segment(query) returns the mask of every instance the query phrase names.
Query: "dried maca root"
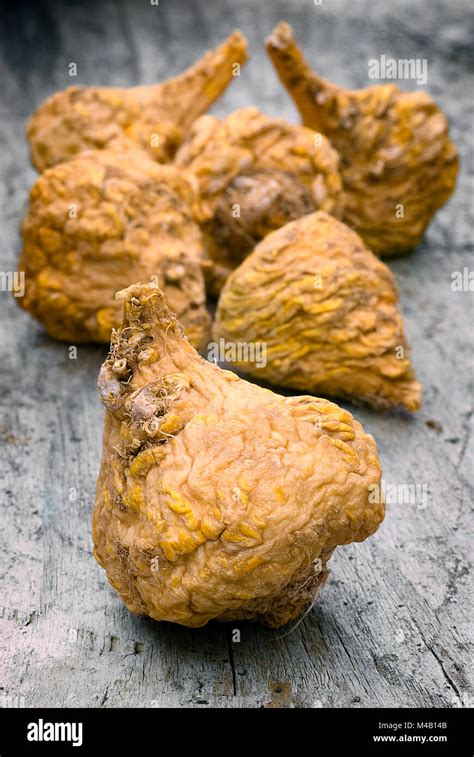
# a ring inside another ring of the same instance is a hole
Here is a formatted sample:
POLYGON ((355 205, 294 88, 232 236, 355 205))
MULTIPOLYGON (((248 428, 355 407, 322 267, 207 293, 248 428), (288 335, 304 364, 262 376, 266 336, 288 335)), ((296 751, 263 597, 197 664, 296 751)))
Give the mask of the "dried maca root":
POLYGON ((345 191, 344 221, 358 232, 373 251, 385 257, 406 252, 421 242, 427 226, 437 210, 448 200, 454 189, 458 170, 457 151, 449 137, 447 119, 429 95, 423 92, 402 92, 393 84, 379 85, 356 91, 348 91, 321 78, 310 69, 295 41, 288 23, 280 23, 267 40, 267 49, 278 74, 300 112, 304 124, 328 137, 341 156, 341 169, 345 191))
POLYGON ((176 164, 190 169, 198 179, 200 191, 200 221, 206 236, 206 243, 213 265, 209 270, 209 287, 218 292, 227 276, 266 234, 294 219, 318 209, 325 210, 337 216, 342 212, 342 182, 338 170, 338 156, 325 138, 304 127, 289 124, 283 119, 269 118, 253 107, 240 109, 221 121, 212 115, 203 116, 194 123, 186 140, 176 155, 176 164))
POLYGON ((400 405, 413 412, 420 407, 421 387, 415 378, 408 355, 408 349, 398 305, 398 293, 392 273, 364 244, 361 238, 342 223, 323 212, 316 212, 288 224, 265 238, 229 278, 221 293, 216 314, 215 335, 233 343, 254 345, 253 350, 241 351, 238 367, 251 375, 275 384, 312 392, 363 401, 375 407, 387 408, 400 405))
POLYGON ((140 278, 157 276, 165 292, 169 306, 182 320, 188 337, 196 347, 202 348, 209 342, 210 318, 205 303, 205 287, 202 269, 204 252, 201 231, 193 219, 191 208, 196 199, 192 176, 174 166, 157 164, 143 151, 136 149, 124 154, 110 150, 87 151, 73 159, 45 171, 32 188, 28 212, 22 226, 23 246, 20 258, 20 270, 25 272, 25 294, 17 302, 42 323, 51 337, 68 342, 109 342, 112 329, 121 326, 122 308, 115 298, 115 292, 140 278))
POLYGON ((372 487, 380 486, 381 476, 375 441, 348 412, 327 401, 307 396, 286 398, 247 382, 200 358, 182 334, 181 327, 166 306, 162 293, 154 285, 134 285, 119 295, 125 302, 123 328, 113 334, 110 354, 100 372, 99 385, 106 412, 102 461, 93 520, 95 556, 130 611, 189 626, 202 626, 211 620, 255 619, 277 627, 297 617, 310 605, 327 574, 327 562, 336 546, 362 540, 375 532, 384 516, 383 503, 370 504, 372 487))
POLYGON ((236 64, 244 64, 247 58, 247 42, 240 32, 236 32, 179 76, 159 84, 127 88, 97 87, 72 87, 51 96, 35 113, 28 124, 27 133, 30 144, 32 162, 39 171, 63 161, 86 149, 99 149, 115 146, 139 145, 148 150, 155 159, 165 162, 171 159, 184 134, 194 120, 208 109, 232 81, 236 64))

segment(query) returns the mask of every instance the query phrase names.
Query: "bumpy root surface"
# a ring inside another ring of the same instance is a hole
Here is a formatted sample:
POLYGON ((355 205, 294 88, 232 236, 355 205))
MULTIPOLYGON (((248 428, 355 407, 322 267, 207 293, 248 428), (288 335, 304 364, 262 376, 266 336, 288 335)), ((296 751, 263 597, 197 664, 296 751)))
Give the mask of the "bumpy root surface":
POLYGON ((15 300, 41 322, 52 338, 73 343, 94 341, 109 343, 112 329, 121 326, 122 307, 115 297, 115 291, 142 277, 157 276, 165 292, 169 306, 181 318, 192 344, 203 349, 209 340, 210 318, 206 308, 203 269, 204 249, 200 229, 193 219, 192 207, 196 199, 192 177, 178 167, 158 165, 141 150, 131 150, 125 153, 109 150, 98 150, 83 153, 72 160, 49 169, 40 176, 32 189, 28 212, 22 226, 23 246, 20 258, 20 270, 25 271, 25 296, 15 300))
POLYGON ((435 213, 449 198, 454 190, 458 169, 457 150, 450 139, 446 117, 430 96, 422 91, 402 92, 393 84, 379 85, 356 91, 348 91, 321 78, 307 64, 293 37, 291 28, 283 21, 273 31, 267 41, 267 50, 280 78, 299 110, 305 125, 327 136, 341 157, 340 169, 343 177, 345 196, 343 220, 358 232, 373 251, 384 256, 407 252, 421 241, 427 226, 435 213))
POLYGON ((152 157, 161 162, 167 162, 172 158, 192 122, 209 108, 233 79, 236 65, 244 64, 247 58, 247 42, 239 32, 235 32, 220 45, 180 75, 160 84, 128 88, 96 87, 71 87, 53 95, 45 101, 30 119, 27 130, 33 164, 40 171, 69 159, 83 150, 115 147, 123 150, 139 146, 148 151, 152 157))
POLYGON ((153 284, 131 286, 119 295, 124 304, 123 327, 113 334, 110 354, 100 372, 99 387, 106 410, 103 453, 93 520, 94 553, 115 588, 131 611, 189 626, 201 626, 213 619, 257 619, 276 627, 296 618, 310 605, 327 572, 326 563, 336 545, 363 540, 377 529, 384 515, 383 502, 370 499, 371 488, 380 486, 381 474, 375 443, 348 412, 325 400, 309 397, 285 398, 247 382, 201 359, 185 338, 181 327, 167 307, 162 292, 153 284))
POLYGON ((261 345, 265 347, 265 360, 256 352, 242 355, 246 359, 236 363, 241 370, 276 385, 363 401, 381 409, 399 405, 411 411, 418 410, 421 402, 421 386, 415 379, 398 304, 398 293, 392 273, 364 244, 361 238, 342 223, 320 211, 292 222, 266 237, 231 275, 221 293, 216 314, 215 336, 233 344, 261 345))
POLYGON ((318 209, 325 210, 338 217, 342 211, 342 181, 339 172, 338 157, 326 138, 306 128, 290 124, 282 119, 266 117, 254 107, 239 110, 222 120, 210 115, 203 116, 194 123, 186 140, 176 155, 176 163, 190 170, 198 181, 200 195, 199 218, 206 235, 206 242, 212 263, 208 272, 209 288, 217 293, 230 272, 266 234, 291 220, 318 209))

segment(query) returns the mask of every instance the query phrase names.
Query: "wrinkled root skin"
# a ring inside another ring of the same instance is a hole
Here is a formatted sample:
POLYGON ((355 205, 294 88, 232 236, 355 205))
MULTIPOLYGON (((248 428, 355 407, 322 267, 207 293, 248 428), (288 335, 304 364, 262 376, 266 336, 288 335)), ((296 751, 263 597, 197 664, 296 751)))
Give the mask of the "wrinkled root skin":
POLYGON ((267 117, 252 106, 236 111, 222 121, 211 115, 204 115, 194 123, 186 140, 176 155, 175 163, 192 171, 198 181, 200 194, 199 217, 204 232, 212 265, 207 272, 208 286, 213 293, 218 293, 228 275, 265 235, 291 220, 318 209, 324 210, 338 217, 342 214, 342 181, 339 171, 339 159, 326 138, 304 127, 290 124, 281 119, 267 117))
POLYGON ((192 627, 204 626, 209 620, 255 619, 276 627, 296 618, 310 605, 326 575, 326 564, 335 546, 362 540, 375 532, 384 516, 384 504, 370 502, 371 486, 380 486, 382 476, 374 440, 348 412, 327 401, 308 396, 285 398, 243 380, 200 358, 182 334, 182 329, 167 308, 161 291, 152 284, 131 286, 119 295, 124 302, 124 326, 112 336, 111 352, 100 372, 99 387, 106 411, 102 460, 93 519, 94 554, 130 611, 192 627))
POLYGON ((209 340, 211 320, 205 304, 205 286, 202 268, 204 253, 202 235, 192 216, 192 206, 195 201, 193 178, 174 166, 158 165, 139 149, 123 153, 108 150, 83 152, 72 160, 45 171, 32 188, 28 212, 22 226, 23 246, 20 258, 20 270, 25 272, 25 295, 16 302, 43 324, 51 338, 72 343, 96 342, 109 343, 112 329, 121 327, 122 306, 115 298, 116 291, 143 277, 157 276, 164 289, 170 308, 181 318, 191 342, 199 349, 204 349, 209 340))
POLYGON ((211 250, 214 263, 207 271, 208 285, 212 293, 218 293, 234 268, 240 263, 259 241, 272 231, 279 228, 290 221, 315 210, 314 201, 306 187, 292 176, 281 171, 272 171, 268 170, 239 175, 226 187, 216 207, 212 220, 203 225, 208 250, 211 250), (240 207, 240 215, 233 217, 232 208, 240 207))
POLYGON ((322 555, 319 559, 321 562, 312 563, 304 569, 285 586, 284 591, 275 595, 255 600, 253 605, 250 601, 245 609, 241 609, 235 614, 234 610, 223 614, 218 620, 223 621, 246 620, 257 620, 263 625, 273 628, 277 628, 299 619, 312 607, 326 581, 329 574, 327 563, 332 553, 332 549, 329 554, 322 555))
POLYGON ((400 406, 412 411, 419 409, 421 402, 421 386, 415 379, 398 304, 398 293, 392 273, 364 244, 359 236, 342 223, 320 211, 292 222, 266 237, 231 275, 220 295, 214 328, 215 337, 234 343, 264 344, 266 348, 266 366, 260 366, 255 362, 235 363, 242 371, 276 385, 364 402, 381 409, 400 406))
POLYGON ((449 136, 448 122, 444 114, 429 95, 423 92, 402 92, 393 84, 379 85, 356 91, 348 91, 325 80, 312 71, 296 44, 289 25, 281 22, 267 40, 267 49, 278 75, 298 108, 305 125, 327 136, 341 157, 340 169, 343 177, 345 200, 342 220, 361 235, 368 246, 379 255, 388 257, 408 252, 421 242, 427 227, 438 208, 445 204, 454 191, 458 170, 457 151, 449 136))
POLYGON ((160 84, 127 88, 97 87, 72 87, 54 94, 44 102, 30 119, 27 130, 33 164, 39 171, 68 160, 82 151, 92 149, 140 147, 149 151, 151 157, 160 162, 170 161, 191 123, 214 103, 233 79, 235 64, 244 64, 247 59, 247 42, 239 32, 235 32, 214 50, 209 52, 193 66, 180 75, 160 84))

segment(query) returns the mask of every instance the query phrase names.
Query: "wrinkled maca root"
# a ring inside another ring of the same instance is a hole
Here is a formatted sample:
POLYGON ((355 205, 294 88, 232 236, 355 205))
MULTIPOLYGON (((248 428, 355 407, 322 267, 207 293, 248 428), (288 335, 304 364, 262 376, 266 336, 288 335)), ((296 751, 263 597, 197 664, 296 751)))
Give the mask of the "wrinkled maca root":
POLYGON ((202 59, 178 76, 159 84, 126 88, 108 87, 71 87, 53 95, 41 105, 29 121, 27 132, 33 164, 39 171, 69 159, 83 150, 116 147, 140 146, 149 151, 152 157, 160 162, 166 162, 170 160, 192 122, 209 108, 220 96, 234 77, 237 65, 243 65, 247 59, 247 42, 240 32, 235 32, 218 47, 204 55, 202 59))
POLYGON ((204 252, 201 231, 193 219, 192 208, 196 200, 193 177, 175 166, 157 164, 143 151, 136 149, 122 153, 109 150, 86 151, 72 160, 47 170, 38 178, 31 192, 29 208, 22 226, 23 246, 20 258, 20 270, 25 273, 25 295, 16 302, 43 324, 51 338, 73 343, 88 342, 109 343, 112 329, 121 326, 122 308, 115 298, 115 292, 140 278, 158 277, 170 307, 181 319, 191 342, 198 348, 204 348, 209 340, 210 316, 206 308, 203 269, 204 252))
POLYGON ((206 244, 212 263, 207 272, 209 289, 215 293, 219 291, 228 275, 266 234, 294 219, 318 209, 325 210, 338 217, 342 211, 342 182, 338 168, 338 157, 326 138, 304 127, 290 124, 282 119, 266 117, 253 106, 236 111, 222 121, 211 115, 204 115, 194 123, 187 138, 176 155, 175 162, 191 171, 197 177, 200 193, 200 221, 206 237, 206 244))
POLYGON ((213 217, 208 227, 217 247, 222 254, 227 253, 234 262, 234 267, 239 264, 248 252, 268 233, 294 219, 311 212, 315 210, 315 204, 308 188, 292 175, 282 171, 266 169, 238 175, 227 185, 218 201, 213 217), (240 211, 234 214, 236 207, 240 211))
POLYGON ((327 562, 336 546, 362 540, 375 532, 383 518, 385 505, 370 493, 380 488, 381 472, 375 443, 351 414, 328 401, 308 396, 285 398, 243 380, 200 358, 183 335, 182 328, 167 307, 162 293, 153 283, 131 286, 118 295, 124 304, 123 328, 113 333, 110 353, 100 372, 99 388, 106 411, 102 461, 93 518, 95 556, 130 611, 192 627, 203 626, 210 620, 254 619, 276 627, 296 618, 311 604, 327 573, 327 562))
POLYGON ((458 169, 457 150, 450 139, 446 117, 429 95, 423 92, 402 92, 393 84, 376 85, 362 90, 348 91, 321 78, 309 67, 295 41, 290 26, 282 21, 267 39, 267 49, 279 77, 297 106, 305 125, 327 136, 341 157, 341 170, 345 192, 343 220, 360 235, 373 251, 385 257, 407 252, 420 242, 437 209, 447 202, 454 190, 458 169))
POLYGON ((265 358, 255 352, 241 355, 246 361, 234 363, 242 371, 273 384, 316 393, 366 402, 377 408, 401 406, 411 411, 419 409, 421 401, 421 386, 415 379, 399 309, 397 288, 392 273, 365 245, 360 237, 341 222, 320 211, 292 222, 266 237, 231 275, 221 293, 216 314, 215 336, 233 344, 264 345, 265 358))

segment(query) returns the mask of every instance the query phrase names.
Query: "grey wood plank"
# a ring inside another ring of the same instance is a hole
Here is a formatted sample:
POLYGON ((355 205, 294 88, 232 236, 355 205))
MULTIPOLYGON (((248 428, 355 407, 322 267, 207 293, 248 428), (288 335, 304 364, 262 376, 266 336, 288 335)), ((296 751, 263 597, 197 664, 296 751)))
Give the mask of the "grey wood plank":
POLYGON ((0 271, 15 270, 19 246, 18 229, 33 176, 23 135, 26 117, 50 92, 76 82, 121 85, 150 82, 175 74, 239 25, 249 38, 253 59, 213 110, 221 115, 250 103, 296 122, 296 114, 265 56, 261 41, 281 17, 293 24, 306 51, 322 73, 347 86, 366 86, 368 60, 383 53, 398 57, 426 57, 429 62, 428 89, 446 109, 462 159, 458 192, 430 226, 425 241, 413 255, 389 262, 399 282, 405 320, 418 372, 425 386, 424 409, 413 419, 402 413, 378 414, 366 408, 348 407, 377 439, 387 483, 427 485, 427 503, 390 505, 381 531, 366 543, 336 550, 331 575, 317 605, 288 636, 249 623, 220 625, 192 631, 131 616, 113 593, 91 555, 90 519, 101 446, 102 412, 95 388, 96 374, 106 351, 100 347, 79 347, 77 360, 69 360, 67 345, 54 344, 15 304, 10 293, 0 292, 0 436, 2 529, 0 551, 2 589, 0 665, 0 685, 5 696, 22 697, 27 705, 281 707, 451 706, 472 700, 472 635, 468 618, 472 612, 472 293, 451 291, 451 273, 471 264, 472 114, 467 93, 472 90, 472 11, 467 0, 450 3, 400 0, 387 4, 340 0, 319 6, 301 0, 162 3, 156 7, 124 1, 100 3, 38 3, 17 11, 12 5, 0 35, 0 214, 0 271), (71 82, 66 69, 70 61, 78 62, 79 80, 71 82), (232 630, 239 627, 240 642, 232 641, 232 630))

